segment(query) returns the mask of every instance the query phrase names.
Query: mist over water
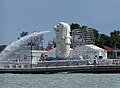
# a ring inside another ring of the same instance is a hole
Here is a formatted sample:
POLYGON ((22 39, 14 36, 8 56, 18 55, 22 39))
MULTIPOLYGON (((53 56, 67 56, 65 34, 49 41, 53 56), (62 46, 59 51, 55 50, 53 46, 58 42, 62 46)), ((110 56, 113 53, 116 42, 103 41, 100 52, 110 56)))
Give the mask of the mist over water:
POLYGON ((34 42, 38 40, 39 40, 39 36, 45 33, 50 32, 48 31, 43 31, 41 32, 35 32, 23 37, 18 40, 14 42, 13 42, 4 49, 0 54, 0 60, 8 59, 10 56, 14 54, 17 50, 22 49, 22 47, 27 45, 29 41, 30 43, 32 39, 32 42, 34 42), (35 39, 35 40, 34 41, 34 39, 35 39))

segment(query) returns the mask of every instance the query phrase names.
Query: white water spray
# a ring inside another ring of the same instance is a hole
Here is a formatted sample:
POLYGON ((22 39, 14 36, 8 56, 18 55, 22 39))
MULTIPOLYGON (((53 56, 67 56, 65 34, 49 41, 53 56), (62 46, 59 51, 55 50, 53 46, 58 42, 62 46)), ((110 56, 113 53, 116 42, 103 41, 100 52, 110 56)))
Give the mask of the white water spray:
MULTIPOLYGON (((34 38, 39 38, 39 36, 45 33, 50 32, 48 31, 44 31, 40 32, 35 32, 23 37, 16 41, 7 46, 1 53, 0 56, 0 60, 2 60, 7 59, 18 50, 22 48, 22 47, 27 45, 28 41, 29 42, 34 38)), ((34 41, 33 40, 33 42, 34 42, 34 41)))

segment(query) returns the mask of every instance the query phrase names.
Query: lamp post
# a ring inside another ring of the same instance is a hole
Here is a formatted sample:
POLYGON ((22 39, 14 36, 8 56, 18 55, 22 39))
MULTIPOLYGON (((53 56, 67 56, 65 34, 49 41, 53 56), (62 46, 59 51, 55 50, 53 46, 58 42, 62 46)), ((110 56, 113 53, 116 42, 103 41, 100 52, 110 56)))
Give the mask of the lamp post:
POLYGON ((32 67, 32 61, 33 57, 32 52, 33 46, 36 44, 32 42, 32 39, 28 44, 29 47, 30 45, 30 51, 31 49, 30 53, 31 51, 31 57, 30 55, 31 61, 31 69, 32 67))

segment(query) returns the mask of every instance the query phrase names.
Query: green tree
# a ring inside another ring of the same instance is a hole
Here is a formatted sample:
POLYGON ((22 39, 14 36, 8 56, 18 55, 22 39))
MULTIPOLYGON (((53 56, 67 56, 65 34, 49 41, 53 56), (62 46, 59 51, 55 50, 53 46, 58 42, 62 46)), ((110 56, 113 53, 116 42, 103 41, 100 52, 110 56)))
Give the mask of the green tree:
POLYGON ((95 37, 95 45, 100 47, 104 47, 102 46, 105 45, 111 47, 112 47, 111 43, 110 38, 109 36, 104 34, 100 34, 98 30, 94 29, 93 28, 93 32, 95 37))
POLYGON ((73 23, 69 26, 71 27, 71 31, 74 29, 80 29, 81 28, 80 25, 76 23, 73 23))
POLYGON ((54 39, 50 41, 51 47, 53 48, 57 47, 56 46, 55 38, 52 38, 54 39))
POLYGON ((22 31, 24 32, 20 33, 21 36, 19 37, 23 37, 29 34, 27 33, 29 32, 26 32, 22 31))
POLYGON ((93 28, 93 33, 95 42, 95 46, 96 45, 100 47, 102 46, 101 43, 100 35, 98 30, 94 29, 93 28))
POLYGON ((110 37, 104 34, 100 34, 100 39, 102 47, 104 45, 111 47, 111 44, 110 37))
POLYGON ((95 37, 95 38, 99 37, 99 31, 95 29, 93 29, 93 33, 95 37))
POLYGON ((0 48, 0 52, 5 49, 5 47, 8 45, 1 45, 0 48))
POLYGON ((120 48, 120 31, 118 30, 119 31, 114 30, 114 31, 110 33, 110 37, 111 43, 114 48, 120 48))
POLYGON ((24 32, 20 33, 20 37, 17 38, 20 39, 20 38, 25 36, 28 35, 28 32, 22 31, 24 32))

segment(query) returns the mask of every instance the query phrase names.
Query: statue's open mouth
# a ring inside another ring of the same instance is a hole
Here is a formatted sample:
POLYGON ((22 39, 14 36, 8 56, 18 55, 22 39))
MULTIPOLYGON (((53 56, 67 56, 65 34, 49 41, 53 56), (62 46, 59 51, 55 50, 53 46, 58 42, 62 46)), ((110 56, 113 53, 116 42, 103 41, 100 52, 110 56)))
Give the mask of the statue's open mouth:
POLYGON ((56 32, 59 32, 59 30, 56 30, 56 32))
POLYGON ((59 32, 59 29, 58 31, 57 26, 54 26, 54 31, 59 32))

